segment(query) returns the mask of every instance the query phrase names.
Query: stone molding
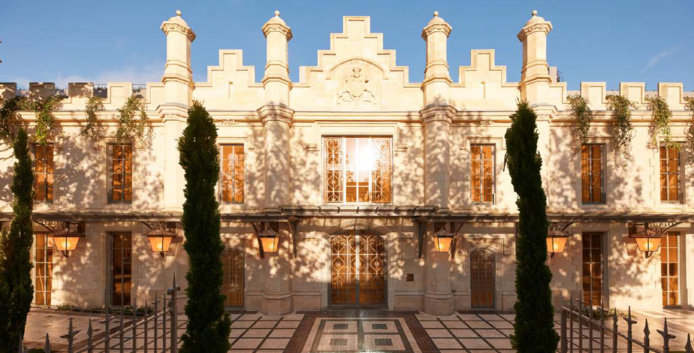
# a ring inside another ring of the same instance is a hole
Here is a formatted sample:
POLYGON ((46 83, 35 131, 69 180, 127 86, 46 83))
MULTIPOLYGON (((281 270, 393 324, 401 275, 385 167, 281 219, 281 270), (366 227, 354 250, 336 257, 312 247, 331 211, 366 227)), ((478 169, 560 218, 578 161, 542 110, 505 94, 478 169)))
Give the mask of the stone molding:
POLYGON ((450 124, 457 111, 453 106, 449 105, 430 105, 421 110, 420 111, 420 116, 423 124, 425 125, 431 122, 438 121, 442 121, 450 124))
POLYGON ((276 121, 285 123, 291 126, 293 120, 294 110, 284 105, 276 104, 268 104, 259 108, 257 112, 264 126, 267 122, 276 121))
POLYGON ((279 32, 286 36, 287 40, 288 41, 292 39, 293 37, 291 30, 291 28, 283 24, 279 23, 266 23, 262 28, 263 33, 266 39, 270 32, 279 32))
POLYGON ((196 39, 196 35, 193 30, 178 23, 170 22, 164 22, 161 27, 162 31, 167 35, 171 32, 178 32, 183 34, 192 42, 196 39))
POLYGON ((517 36, 520 41, 524 41, 527 37, 529 35, 536 32, 542 32, 546 35, 552 30, 552 26, 550 22, 542 20, 545 22, 540 22, 529 25, 522 28, 517 35, 517 36))

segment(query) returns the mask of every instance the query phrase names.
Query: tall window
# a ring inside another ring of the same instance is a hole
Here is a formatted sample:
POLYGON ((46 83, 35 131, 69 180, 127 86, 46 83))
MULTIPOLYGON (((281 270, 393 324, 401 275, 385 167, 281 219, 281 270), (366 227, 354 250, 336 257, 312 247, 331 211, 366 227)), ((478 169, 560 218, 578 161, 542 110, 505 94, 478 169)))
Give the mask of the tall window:
POLYGON ((679 247, 678 248, 679 233, 670 232, 663 237, 661 245, 661 270, 662 292, 662 301, 664 307, 671 306, 678 306, 679 304, 679 247))
POLYGON ((481 203, 494 203, 494 198, 495 172, 494 163, 495 154, 494 145, 471 145, 471 193, 472 202, 481 203))
POLYGON ((35 268, 35 305, 47 306, 51 305, 52 278, 53 260, 53 239, 45 233, 38 233, 36 236, 34 264, 35 268))
POLYGON ((585 144, 581 146, 581 182, 582 204, 599 203, 605 203, 604 180, 603 166, 604 164, 604 144, 585 144))
POLYGON ((38 144, 34 144, 34 179, 35 201, 42 202, 52 202, 53 200, 54 162, 53 164, 54 146, 51 144, 44 145, 38 144))
POLYGON ((221 197, 223 202, 239 204, 244 202, 244 146, 240 144, 221 145, 222 157, 221 197))
POLYGON ((132 235, 129 233, 118 233, 112 235, 112 305, 117 306, 121 306, 130 305, 131 292, 132 288, 132 235))
POLYGON ((391 203, 391 178, 392 170, 391 147, 391 138, 371 137, 325 137, 324 142, 324 201, 332 203, 356 203, 360 202, 383 203, 391 203))
POLYGON ((112 149, 111 185, 110 196, 109 201, 112 203, 128 203, 132 202, 132 144, 115 144, 111 145, 112 149))
POLYGON ((584 233, 582 237, 582 246, 583 250, 582 259, 582 286, 584 294, 584 303, 588 304, 592 301, 592 305, 600 305, 602 300, 603 272, 603 260, 602 237, 602 233, 584 233))
POLYGON ((661 146, 660 149, 660 189, 661 201, 668 202, 681 202, 680 183, 680 154, 677 148, 661 146))

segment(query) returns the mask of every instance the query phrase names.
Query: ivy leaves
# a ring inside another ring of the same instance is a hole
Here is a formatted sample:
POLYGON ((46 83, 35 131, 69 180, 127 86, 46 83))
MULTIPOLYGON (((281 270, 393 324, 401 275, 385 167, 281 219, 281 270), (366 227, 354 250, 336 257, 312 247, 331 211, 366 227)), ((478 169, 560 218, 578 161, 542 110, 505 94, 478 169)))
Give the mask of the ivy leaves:
POLYGON ((99 97, 94 96, 90 97, 85 106, 85 112, 87 116, 87 123, 84 129, 81 131, 80 135, 88 137, 94 140, 98 140, 101 135, 101 127, 97 117, 97 111, 101 111, 104 110, 103 99, 99 97))
POLYGON ((119 114, 119 125, 115 135, 118 142, 136 140, 142 144, 146 144, 145 128, 149 125, 144 103, 142 100, 134 96, 130 96, 122 107, 117 110, 119 114))
POLYGON ((690 97, 685 97, 685 109, 691 112, 691 119, 688 127, 685 132, 685 147, 687 152, 688 160, 689 164, 694 164, 694 98, 690 97))
POLYGON ((634 129, 631 122, 631 109, 635 108, 636 104, 625 97, 620 95, 610 95, 606 97, 608 108, 609 109, 614 111, 615 120, 612 127, 612 147, 616 158, 620 156, 627 160, 631 160, 631 142, 634 136, 634 129))
POLYGON ((0 140, 10 140, 14 138, 16 129, 18 125, 19 111, 24 110, 29 110, 34 112, 36 117, 35 134, 35 141, 44 146, 53 136, 54 117, 53 112, 60 108, 60 101, 62 97, 58 96, 38 97, 33 99, 22 96, 16 96, 5 101, 0 109, 0 140))
POLYGON ((649 130, 651 137, 651 146, 655 149, 658 145, 658 136, 663 134, 665 145, 669 147, 681 148, 680 144, 673 142, 671 138, 671 132, 669 124, 672 117, 672 113, 670 110, 668 105, 663 98, 659 96, 657 96, 650 98, 646 98, 647 108, 651 111, 652 121, 649 130))
POLYGON ((571 107, 571 115, 574 120, 574 128, 575 128, 581 144, 586 143, 589 135, 591 121, 593 120, 593 114, 588 105, 586 100, 581 95, 574 95, 567 97, 567 99, 571 107))

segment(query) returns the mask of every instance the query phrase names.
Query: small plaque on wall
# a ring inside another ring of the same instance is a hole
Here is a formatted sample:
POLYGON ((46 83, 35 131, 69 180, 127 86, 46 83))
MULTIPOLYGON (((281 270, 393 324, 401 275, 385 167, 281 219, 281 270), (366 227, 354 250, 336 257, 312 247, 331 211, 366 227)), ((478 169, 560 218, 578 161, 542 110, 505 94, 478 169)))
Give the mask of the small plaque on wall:
POLYGON ((413 274, 409 273, 411 274, 406 274, 406 281, 409 282, 413 282, 414 280, 414 274, 413 274))

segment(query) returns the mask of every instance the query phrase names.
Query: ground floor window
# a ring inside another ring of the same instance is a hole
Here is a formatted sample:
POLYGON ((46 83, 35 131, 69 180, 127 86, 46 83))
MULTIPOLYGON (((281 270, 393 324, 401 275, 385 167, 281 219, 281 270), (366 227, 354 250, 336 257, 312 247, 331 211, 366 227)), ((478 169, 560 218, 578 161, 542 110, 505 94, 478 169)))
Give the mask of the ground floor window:
POLYGON ((112 272, 111 276, 112 280, 112 288, 111 303, 115 306, 123 306, 130 305, 131 301, 132 277, 132 235, 129 233, 116 233, 112 235, 112 272))
POLYGON ((679 305, 679 243, 679 233, 671 232, 663 237, 661 245, 661 270, 662 292, 662 303, 664 307, 679 305))
POLYGON ((582 279, 583 299, 585 304, 589 304, 598 305, 602 304, 603 276, 603 233, 584 233, 582 237, 582 279))
POLYGON ((44 233, 36 234, 34 265, 35 269, 35 294, 34 296, 36 305, 45 306, 51 305, 52 278, 53 260, 53 239, 44 233))

